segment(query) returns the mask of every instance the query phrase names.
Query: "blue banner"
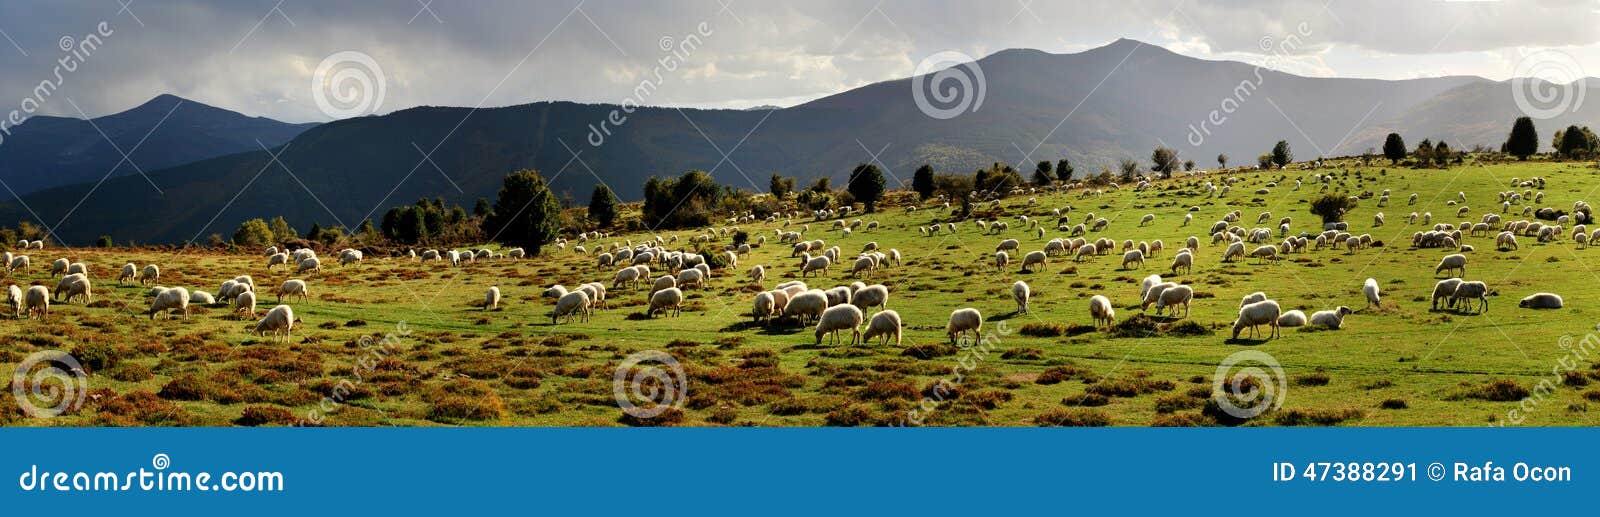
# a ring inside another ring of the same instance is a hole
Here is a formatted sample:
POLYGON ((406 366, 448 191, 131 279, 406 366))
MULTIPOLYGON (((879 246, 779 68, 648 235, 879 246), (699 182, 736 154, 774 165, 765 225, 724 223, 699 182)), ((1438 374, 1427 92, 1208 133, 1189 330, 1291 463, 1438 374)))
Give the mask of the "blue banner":
POLYGON ((68 508, 76 512, 121 511, 131 507, 238 515, 356 511, 364 515, 502 511, 544 515, 640 513, 697 515, 844 514, 942 512, 1078 514, 1089 510, 1136 514, 1270 508, 1296 513, 1347 513, 1353 504, 1472 512, 1590 507, 1597 464, 1593 429, 1141 429, 539 429, 72 429, 0 429, 8 444, 0 502, 16 516, 68 508))

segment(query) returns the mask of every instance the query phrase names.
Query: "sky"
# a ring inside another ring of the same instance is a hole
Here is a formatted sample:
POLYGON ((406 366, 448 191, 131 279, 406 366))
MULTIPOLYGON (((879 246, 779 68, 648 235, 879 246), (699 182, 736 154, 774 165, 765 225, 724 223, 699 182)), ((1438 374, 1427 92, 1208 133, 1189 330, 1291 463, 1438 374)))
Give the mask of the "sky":
POLYGON ((1057 53, 1081 52, 1126 37, 1199 58, 1244 61, 1309 76, 1399 79, 1447 75, 1474 75, 1498 80, 1531 75, 1561 82, 1600 74, 1600 0, 1518 1, 1291 0, 1279 1, 1128 0, 1052 2, 1044 0, 813 0, 793 2, 747 0, 351 1, 270 0, 196 1, 93 0, 0 3, 0 111, 82 117, 115 114, 165 92, 250 115, 295 122, 323 121, 429 105, 500 106, 550 100, 721 108, 790 106, 875 82, 905 77, 931 56, 950 51, 975 58, 1008 48, 1031 48, 1057 53), (54 86, 41 94, 40 82, 54 86))

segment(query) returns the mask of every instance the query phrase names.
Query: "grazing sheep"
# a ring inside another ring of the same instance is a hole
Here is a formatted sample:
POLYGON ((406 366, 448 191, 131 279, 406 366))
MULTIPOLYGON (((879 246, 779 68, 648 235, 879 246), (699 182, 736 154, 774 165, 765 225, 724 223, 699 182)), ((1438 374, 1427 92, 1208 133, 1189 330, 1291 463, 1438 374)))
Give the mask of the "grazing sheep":
POLYGON ((1519 308, 1542 309, 1559 309, 1563 307, 1563 301, 1560 296, 1552 293, 1537 293, 1522 299, 1519 303, 1519 308))
POLYGON ((1164 282, 1151 287, 1146 291, 1140 305, 1140 310, 1144 311, 1150 306, 1158 302, 1163 292, 1168 289, 1176 287, 1180 284, 1173 282, 1164 282))
POLYGON ((1185 317, 1189 316, 1189 305, 1193 298, 1193 289, 1185 285, 1178 285, 1166 289, 1162 291, 1156 305, 1156 315, 1160 316, 1164 308, 1168 307, 1172 307, 1172 313, 1168 316, 1177 317, 1177 305, 1183 307, 1185 317))
POLYGON ((296 279, 293 279, 283 282, 275 294, 277 298, 277 302, 281 304, 285 296, 294 296, 298 295, 302 301, 308 301, 308 288, 307 284, 304 280, 296 279))
POLYGON ((632 267, 618 269, 614 277, 612 288, 619 289, 626 284, 631 288, 636 288, 641 275, 639 269, 632 267))
POLYGON ((1480 304, 1477 310, 1480 314, 1487 311, 1487 296, 1498 294, 1487 287, 1486 283, 1479 281, 1464 281, 1459 284, 1451 296, 1451 306, 1461 305, 1466 310, 1473 310, 1473 300, 1478 300, 1480 304))
POLYGON ((1016 314, 1026 314, 1028 311, 1028 303, 1031 292, 1030 288, 1024 281, 1016 281, 1011 288, 1011 294, 1013 299, 1017 305, 1016 314))
POLYGON ((1163 281, 1161 277, 1157 274, 1153 274, 1148 276, 1141 281, 1140 295, 1140 299, 1143 299, 1151 288, 1162 283, 1163 281))
POLYGON ((1155 214, 1147 214, 1142 217, 1140 222, 1138 226, 1142 227, 1146 225, 1154 222, 1155 218, 1155 214))
POLYGON ((75 274, 81 274, 87 277, 89 274, 89 270, 86 264, 80 262, 76 262, 69 265, 64 273, 68 275, 75 274))
POLYGON ((819 318, 829 305, 827 294, 823 291, 815 289, 809 289, 791 296, 789 301, 782 314, 787 317, 792 316, 803 326, 815 318, 819 318))
POLYGON ((826 256, 811 257, 808 252, 802 255, 802 264, 801 277, 804 278, 808 273, 821 271, 819 276, 826 275, 832 261, 826 256))
POLYGON ((1009 262, 1009 255, 1003 251, 997 251, 994 256, 996 269, 1003 271, 1009 262))
POLYGON ((180 287, 174 287, 160 292, 153 301, 148 313, 153 321, 157 313, 167 313, 170 318, 170 311, 178 310, 183 313, 183 318, 187 320, 190 297, 187 289, 180 287))
POLYGON ((1171 270, 1174 275, 1178 274, 1179 269, 1182 269, 1186 273, 1192 272, 1192 268, 1193 258, 1191 253, 1184 252, 1175 255, 1171 266, 1171 270))
POLYGON ((41 321, 45 320, 48 313, 50 302, 50 296, 48 290, 45 286, 36 285, 28 288, 22 299, 22 309, 30 320, 36 314, 41 321))
POLYGON ((1144 253, 1138 250, 1130 250, 1125 253, 1122 262, 1122 269, 1133 269, 1128 265, 1136 263, 1141 270, 1144 265, 1144 253))
POLYGON ((1452 271, 1459 271, 1458 276, 1464 276, 1467 260, 1466 256, 1460 253, 1445 256, 1436 267, 1435 274, 1443 272, 1448 276, 1452 271))
POLYGON ((677 285, 681 288, 686 289, 691 286, 705 288, 705 275, 703 271, 699 269, 689 268, 680 271, 677 278, 677 285))
POLYGON ((1380 299, 1380 288, 1376 280, 1372 278, 1367 278, 1364 284, 1362 290, 1370 306, 1377 306, 1381 308, 1380 299))
POLYGON ((232 309, 235 313, 243 309, 249 317, 255 317, 256 294, 250 291, 245 291, 234 298, 232 309))
POLYGON ((85 304, 92 302, 91 285, 90 280, 84 275, 79 273, 65 275, 58 283, 54 297, 59 300, 64 296, 66 301, 70 302, 74 298, 81 296, 85 304))
POLYGON ((1336 330, 1341 328, 1343 318, 1347 315, 1353 312, 1349 307, 1341 306, 1333 310, 1318 311, 1310 315, 1309 322, 1310 325, 1322 326, 1331 329, 1336 330))
POLYGON ((748 271, 748 275, 753 284, 760 285, 764 279, 765 275, 765 268, 761 265, 755 265, 748 271))
POLYGON ((1278 255, 1278 248, 1274 245, 1269 244, 1257 248, 1250 253, 1251 257, 1262 259, 1263 263, 1265 263, 1270 260, 1275 263, 1280 259, 1278 255))
POLYGON ((138 278, 138 269, 136 265, 132 263, 127 263, 122 268, 118 278, 118 283, 121 284, 138 278))
POLYGON ((1432 299, 1431 310, 1437 310, 1439 300, 1443 299, 1447 300, 1447 309, 1454 306, 1454 301, 1452 298, 1456 290, 1463 281, 1458 278, 1451 278, 1437 282, 1432 293, 1432 299))
POLYGON ((11 308, 14 314, 14 319, 22 319, 22 312, 23 295, 21 289, 15 284, 7 285, 7 295, 6 302, 11 308))
POLYGON ((1029 271, 1029 266, 1034 265, 1038 265, 1041 272, 1048 264, 1048 255, 1043 251, 1033 251, 1026 254, 1023 259, 1022 268, 1023 271, 1029 271))
POLYGON ((484 305, 484 311, 496 310, 501 299, 501 293, 498 286, 492 286, 487 289, 484 305))
POLYGON ((1257 337, 1257 327, 1265 323, 1271 327, 1269 337, 1280 337, 1280 332, 1278 320, 1282 312, 1278 303, 1271 300, 1264 300, 1244 306, 1240 309, 1238 318, 1233 325, 1232 339, 1238 339, 1242 330, 1247 327, 1251 329, 1251 337, 1257 337))
POLYGON ((52 262, 52 264, 49 273, 51 277, 64 274, 70 264, 69 260, 65 258, 59 258, 52 262))
POLYGON ((681 306, 684 299, 683 291, 675 287, 670 287, 657 291, 650 295, 649 304, 647 311, 647 317, 651 317, 659 310, 664 318, 671 311, 673 316, 677 316, 681 314, 681 306))
POLYGON ((191 292, 190 296, 189 303, 193 304, 208 305, 215 304, 216 300, 213 295, 204 291, 197 291, 199 290, 191 292))
POLYGON ((857 344, 861 339, 861 333, 859 328, 864 320, 864 316, 861 310, 855 306, 846 304, 828 307, 821 315, 814 332, 817 344, 821 344, 824 335, 832 335, 831 344, 838 344, 838 333, 843 330, 848 329, 852 331, 852 338, 851 345, 857 344))
POLYGON ((1250 294, 1242 298, 1240 306, 1242 308, 1253 303, 1267 300, 1268 298, 1266 293, 1258 291, 1250 294))
POLYGON ((1004 239, 995 249, 996 252, 1010 250, 1015 251, 1019 249, 1020 242, 1015 239, 1004 239))
POLYGON ((295 316, 291 307, 287 305, 278 305, 268 311, 264 317, 253 327, 252 332, 258 336, 262 336, 270 333, 274 341, 278 341, 278 336, 282 335, 285 342, 289 341, 292 337, 292 331, 294 324, 302 321, 295 316))
MULTIPOLYGON (((267 266, 267 270, 270 272, 276 265, 287 265, 290 258, 288 254, 282 253, 278 253, 268 257, 267 266)), ((428 260, 425 255, 424 260, 428 260)))
POLYGON ((1089 302, 1089 310, 1094 320, 1094 325, 1098 328, 1103 322, 1107 327, 1115 324, 1115 311, 1109 299, 1102 295, 1094 295, 1089 302))
POLYGON ((321 274, 321 269, 320 260, 314 256, 300 261, 297 270, 297 274, 311 273, 314 274, 321 274))
POLYGON ((889 292, 888 287, 880 284, 869 285, 856 290, 852 293, 850 303, 864 311, 874 307, 882 307, 886 308, 889 292))
POLYGON ((567 316, 569 321, 576 317, 581 317, 582 321, 589 322, 592 304, 589 294, 582 290, 575 290, 562 296, 558 299, 555 307, 552 312, 552 325, 558 324, 560 317, 567 316))
POLYGON ((149 264, 144 267, 139 279, 142 285, 154 285, 159 283, 160 269, 156 264, 149 264))
POLYGON ((1519 249, 1514 233, 1509 231, 1503 231, 1496 236, 1496 248, 1501 251, 1515 250, 1519 249))
POLYGON ((983 318, 980 312, 974 308, 963 308, 952 311, 947 326, 947 334, 952 344, 957 344, 957 335, 964 336, 968 330, 973 331, 974 343, 981 339, 981 327, 983 323, 983 318))
POLYGON ((1233 242, 1229 245, 1224 254, 1223 262, 1232 262, 1233 258, 1238 257, 1244 257, 1244 243, 1242 242, 1233 242))
POLYGON ((1290 310, 1282 314, 1277 321, 1279 327, 1300 327, 1307 325, 1307 316, 1300 310, 1290 310))
POLYGON ((902 321, 898 313, 892 310, 884 310, 874 315, 869 322, 867 328, 860 338, 864 344, 875 337, 882 336, 881 344, 887 344, 890 338, 893 338, 894 344, 898 346, 901 342, 902 332, 902 321))

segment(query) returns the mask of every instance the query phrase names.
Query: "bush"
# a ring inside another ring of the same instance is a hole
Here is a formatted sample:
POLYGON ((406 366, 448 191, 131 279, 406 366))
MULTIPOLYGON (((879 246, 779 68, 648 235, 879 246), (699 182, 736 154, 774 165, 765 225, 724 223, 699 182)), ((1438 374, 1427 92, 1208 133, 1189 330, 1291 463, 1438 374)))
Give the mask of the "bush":
POLYGON ((1046 412, 1034 418, 1036 425, 1043 426, 1072 427, 1101 427, 1110 425, 1112 419, 1105 413, 1098 410, 1076 408, 1072 409, 1065 409, 1057 408, 1046 412))
POLYGON ((191 375, 184 375, 170 381, 160 389, 157 395, 164 399, 173 400, 196 401, 205 400, 209 398, 210 387, 208 382, 191 375))
POLYGON ((1103 395, 1094 393, 1084 393, 1066 396, 1061 401, 1062 405, 1071 406, 1097 407, 1109 404, 1110 399, 1103 395))
POLYGON ((136 363, 123 363, 114 368, 108 369, 105 373, 110 377, 115 380, 127 382, 140 382, 151 379, 154 375, 150 368, 136 363))
POLYGON ((1361 417, 1362 411, 1351 408, 1342 409, 1314 409, 1308 410, 1294 409, 1278 413, 1274 419, 1277 424, 1287 426, 1317 425, 1324 426, 1335 425, 1344 421, 1361 417))
POLYGON ((1155 403, 1155 411, 1158 413, 1173 413, 1180 410, 1200 408, 1203 404, 1203 400, 1185 395, 1175 395, 1165 395, 1158 397, 1155 403))
POLYGON ((1392 398, 1383 401, 1378 405, 1382 409, 1407 409, 1409 404, 1403 399, 1392 398))
POLYGON ((650 418, 643 418, 637 417, 625 411, 619 418, 619 422, 632 427, 663 427, 674 426, 683 422, 685 418, 685 414, 681 409, 674 407, 667 407, 664 411, 650 418))
POLYGON ((73 358, 77 359, 88 373, 93 373, 102 370, 110 369, 117 366, 120 358, 117 350, 109 344, 97 343, 86 343, 76 347, 69 353, 73 358))
POLYGON ((1059 365, 1050 367, 1043 371, 1035 380, 1035 384, 1047 385, 1051 385, 1059 383, 1077 376, 1081 372, 1076 367, 1069 365, 1059 365))
POLYGON ((261 405, 262 406, 249 406, 244 409, 240 417, 235 420, 236 424, 243 426, 282 425, 291 425, 296 421, 290 410, 282 407, 261 405))
POLYGON ((1325 194, 1310 202, 1310 212, 1320 217, 1324 223, 1329 223, 1342 221, 1344 214, 1355 207, 1353 202, 1349 200, 1347 196, 1340 194, 1325 194))
POLYGON ((852 427, 861 425, 867 422, 871 415, 869 411, 864 408, 854 405, 838 409, 827 414, 825 420, 826 424, 830 426, 852 427))
POLYGON ((1296 386, 1325 386, 1330 382, 1330 378, 1325 372, 1316 372, 1309 374, 1295 377, 1293 381, 1296 386))
POLYGON ((1467 390, 1453 397, 1454 399, 1467 398, 1502 402, 1522 400, 1530 395, 1530 391, 1511 380, 1503 379, 1489 382, 1467 390))
POLYGON ((1021 335, 1035 337, 1058 337, 1065 333, 1065 326, 1060 324, 1056 324, 1037 322, 1025 324, 1020 330, 1021 335))

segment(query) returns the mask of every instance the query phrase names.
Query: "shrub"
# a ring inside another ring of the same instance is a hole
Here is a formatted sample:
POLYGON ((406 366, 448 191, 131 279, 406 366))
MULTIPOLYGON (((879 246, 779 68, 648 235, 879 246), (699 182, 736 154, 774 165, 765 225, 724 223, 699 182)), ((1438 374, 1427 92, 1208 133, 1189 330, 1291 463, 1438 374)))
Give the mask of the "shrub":
POLYGON ((208 382, 191 375, 184 375, 170 381, 160 389, 157 395, 164 399, 173 400, 196 401, 205 400, 209 398, 210 387, 208 382))
POLYGON ((1171 394, 1158 397, 1155 403, 1155 411, 1158 413, 1173 413, 1180 410, 1200 408, 1203 404, 1203 400, 1184 395, 1171 394))
POLYGON ((632 427, 661 427, 674 426, 683 422, 685 418, 685 414, 681 409, 674 407, 668 407, 661 412, 649 418, 642 418, 625 411, 619 418, 619 422, 632 427))
POLYGON ((1362 411, 1352 408, 1342 409, 1312 409, 1308 410, 1294 409, 1278 413, 1274 419, 1275 423, 1286 426, 1316 425, 1325 426, 1335 425, 1344 421, 1361 417, 1362 411))
POLYGON ((1061 404, 1069 406, 1074 406, 1097 407, 1109 404, 1109 398, 1104 395, 1095 393, 1083 393, 1066 396, 1062 399, 1061 404))
POLYGON ((249 406, 244 409, 240 417, 235 420, 236 424, 243 426, 278 425, 290 425, 294 423, 295 419, 291 411, 283 407, 261 405, 263 406, 249 406))
POLYGON ((1404 399, 1392 398, 1381 401, 1379 405, 1380 409, 1405 409, 1409 407, 1407 403, 1404 399))
POLYGON ((1330 382, 1330 378, 1325 372, 1316 372, 1309 374, 1295 377, 1293 381, 1296 386, 1325 386, 1330 382))
POLYGON ((826 424, 830 426, 852 427, 861 425, 869 420, 871 415, 867 409, 854 405, 841 408, 831 412, 826 415, 825 420, 826 424))
POLYGON ((1453 398, 1472 398, 1491 401, 1517 401, 1530 396, 1530 391, 1511 380, 1503 379, 1489 382, 1465 391, 1453 398))
POLYGON ((1081 372, 1076 367, 1069 365, 1059 365, 1050 367, 1043 371, 1035 380, 1035 384, 1048 385, 1056 384, 1072 378, 1081 372))
POLYGON ((1105 413, 1098 410, 1075 408, 1071 409, 1055 408, 1035 417, 1034 422, 1040 426, 1075 427, 1101 427, 1110 425, 1112 419, 1105 413))
POLYGON ((1034 322, 1023 325, 1019 331, 1022 335, 1034 337, 1058 337, 1065 333, 1066 327, 1060 324, 1056 324, 1039 322, 1034 322))
POLYGON ((870 383, 857 392, 857 398, 865 400, 877 400, 881 401, 895 399, 920 400, 920 395, 917 389, 909 383, 890 381, 876 381, 870 383))
POLYGON ((119 353, 112 345, 100 343, 86 343, 76 347, 69 353, 73 358, 77 359, 87 372, 91 373, 115 367, 119 361, 119 353))
POLYGON ((123 363, 104 372, 113 379, 126 382, 140 382, 151 379, 154 375, 150 368, 136 363, 123 363))
POLYGON ((1202 416, 1191 413, 1178 413, 1174 414, 1168 414, 1158 415, 1151 421, 1151 427, 1198 427, 1208 425, 1206 419, 1202 416))

